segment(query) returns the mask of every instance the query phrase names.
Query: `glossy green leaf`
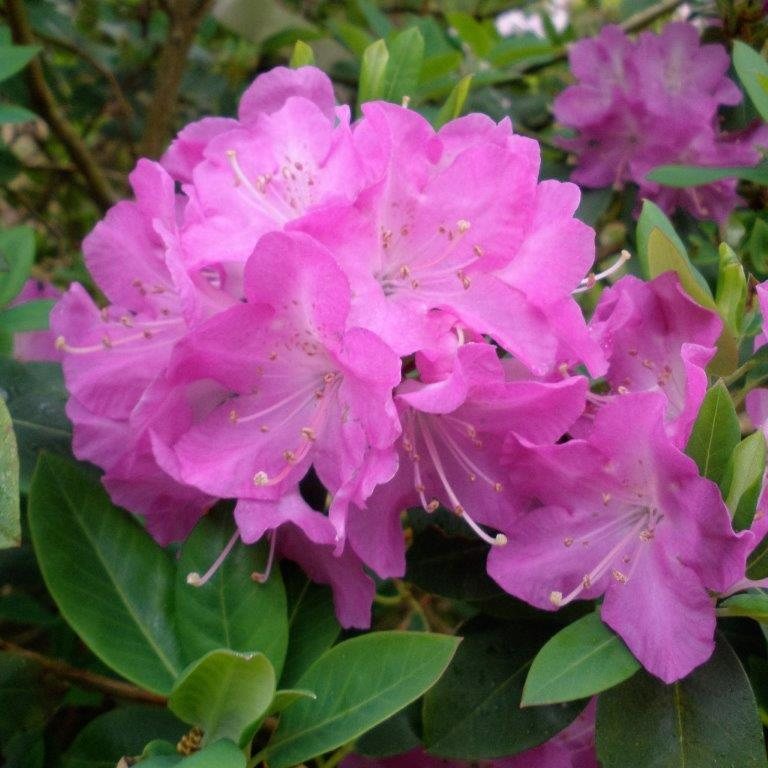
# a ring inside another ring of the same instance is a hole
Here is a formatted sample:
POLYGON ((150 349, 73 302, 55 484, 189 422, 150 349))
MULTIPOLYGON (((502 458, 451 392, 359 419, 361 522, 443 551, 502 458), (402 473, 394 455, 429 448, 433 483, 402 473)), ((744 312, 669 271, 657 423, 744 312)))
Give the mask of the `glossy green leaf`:
POLYGON ((302 689, 281 689, 276 692, 268 711, 269 715, 281 713, 293 704, 302 699, 310 699, 314 700, 317 698, 313 691, 302 689))
POLYGON ((290 67, 297 68, 313 65, 315 61, 313 49, 305 42, 299 39, 295 44, 290 60, 290 67))
POLYGON ((12 124, 23 123, 37 120, 38 116, 33 112, 23 107, 12 104, 0 104, 0 124, 12 124))
POLYGON ((0 307, 7 305, 21 290, 29 276, 35 253, 34 231, 30 227, 20 226, 0 231, 0 307))
POLYGON ((205 572, 225 548, 234 532, 230 513, 217 510, 203 517, 183 545, 177 569, 175 596, 177 630, 185 662, 190 663, 212 650, 225 648, 244 653, 259 651, 267 656, 279 677, 286 655, 288 640, 286 597, 279 569, 275 568, 264 585, 254 582, 250 575, 264 570, 267 558, 266 546, 248 546, 238 540, 210 580, 202 586, 193 586, 187 583, 187 576, 193 572, 205 572))
POLYGON ((388 46, 389 56, 385 70, 383 99, 399 104, 407 97, 412 97, 418 85, 419 75, 424 55, 424 39, 418 27, 410 27, 397 35, 388 46))
POLYGON ((731 453, 739 442, 741 433, 739 421, 729 393, 726 386, 722 381, 718 381, 706 394, 701 406, 685 451, 696 463, 702 475, 720 484, 723 478, 731 453))
POLYGON ((276 680, 274 670, 267 657, 260 653, 240 654, 230 650, 222 649, 210 652, 189 666, 178 678, 169 697, 168 706, 181 720, 204 730, 204 744, 211 744, 220 739, 230 739, 242 747, 249 742, 269 708, 275 694, 276 680))
POLYGON ((161 738, 176 743, 186 731, 184 724, 166 710, 155 707, 136 706, 118 708, 97 717, 82 729, 62 757, 61 768, 113 768, 122 756, 135 756, 141 754, 147 742, 161 738))
POLYGON ((58 457, 45 454, 39 462, 33 478, 29 501, 29 522, 33 543, 46 584, 64 617, 96 655, 116 671, 136 684, 161 694, 168 694, 182 667, 181 653, 173 624, 174 566, 171 559, 127 513, 113 506, 98 480, 78 466, 58 457))
POLYGON ((726 502, 733 518, 733 525, 736 530, 744 530, 750 527, 755 514, 757 502, 761 491, 766 462, 766 443, 762 430, 758 430, 738 444, 733 450, 724 474, 722 484, 726 502))
POLYGON ((60 365, 52 363, 22 363, 12 360, 0 359, 0 393, 4 398, 12 419, 19 453, 21 477, 21 490, 27 491, 40 452, 44 450, 71 456, 71 427, 65 413, 67 394, 64 387, 60 365))
POLYGON ((768 64, 759 53, 740 40, 735 40, 733 44, 733 62, 736 73, 755 107, 765 121, 768 121, 768 64))
POLYGON ((286 711, 274 736, 260 757, 268 761, 270 768, 286 768, 347 743, 400 710, 428 690, 441 676, 456 650, 459 640, 450 636, 421 633, 391 632, 373 632, 343 642, 328 651, 309 668, 297 685, 313 691, 318 695, 315 701, 301 700, 286 711))
POLYGON ((19 491, 19 461, 17 444, 10 415, 3 399, 0 397, 0 548, 20 545, 21 541, 19 491))
POLYGON ((657 205, 648 200, 643 200, 641 212, 637 225, 636 234, 638 257, 644 277, 648 278, 652 276, 649 269, 649 240, 651 233, 654 229, 660 229, 671 241, 675 249, 687 257, 686 248, 669 219, 657 205))
POLYGON ((744 670, 731 648, 721 639, 712 659, 683 680, 667 685, 643 671, 621 685, 602 694, 598 700, 597 735, 598 757, 603 768, 702 768, 709 765, 732 768, 766 768, 766 754, 755 698, 744 670))
POLYGON ((762 163, 754 166, 703 167, 699 166, 671 165, 659 166, 646 175, 648 179, 671 187, 682 188, 707 184, 724 179, 731 178, 742 179, 763 185, 768 184, 768 164, 762 163))
POLYGON ((691 263, 684 251, 677 248, 673 241, 660 228, 654 228, 650 233, 648 239, 648 266, 650 279, 669 271, 673 271, 677 274, 681 284, 687 293, 700 304, 709 308, 715 308, 714 301, 710 292, 699 273, 691 263))
POLYGON ((719 248, 719 266, 715 300, 719 313, 734 334, 738 336, 741 332, 747 296, 747 281, 742 263, 733 250, 724 242, 719 248))
POLYGON ((368 101, 377 100, 384 97, 386 85, 386 71, 389 58, 389 53, 385 41, 381 39, 368 46, 363 54, 361 68, 358 92, 358 107, 368 101))
POLYGON ((465 759, 494 758, 518 753, 546 741, 573 721, 583 707, 583 702, 538 707, 520 708, 523 686, 531 663, 548 637, 548 633, 532 623, 502 623, 481 617, 471 620, 458 631, 465 638, 444 677, 425 696, 423 715, 424 741, 429 752, 438 756, 465 759))
POLYGON ((472 75, 466 75, 460 79, 451 91, 448 97, 440 109, 437 116, 434 121, 435 128, 439 129, 446 123, 460 116, 464 108, 471 87, 472 79, 472 75))
POLYGON ((558 703, 588 697, 621 683, 637 671, 640 665, 621 639, 602 622, 598 613, 594 611, 566 627, 547 642, 535 657, 525 682, 522 698, 522 706, 558 703))
POLYGON ((41 299, 27 302, 0 311, 0 330, 10 333, 15 333, 48 329, 48 321, 50 312, 55 303, 54 300, 41 299))
POLYGON ((768 591, 761 589, 755 589, 745 593, 734 595, 724 600, 718 605, 717 614, 722 617, 742 617, 751 618, 762 623, 768 623, 768 591))
POLYGON ((34 56, 38 54, 41 49, 38 45, 9 45, 5 44, 0 46, 0 81, 5 80, 23 69, 34 56))
POLYGON ((387 757, 402 754, 410 750, 421 746, 421 740, 419 736, 421 701, 416 701, 362 735, 356 742, 355 751, 360 754, 370 757, 387 757))
POLYGON ((430 526, 416 534, 407 554, 406 580, 429 592, 445 597, 462 600, 482 600, 504 594, 503 590, 486 574, 485 563, 488 553, 488 546, 477 537, 449 536, 434 526, 430 526))
POLYGON ((317 659, 331 647, 342 629, 336 619, 331 591, 328 587, 312 583, 296 566, 285 562, 281 566, 288 599, 289 642, 287 655, 280 680, 281 688, 293 688, 304 673, 317 659))
POLYGON ((141 768, 169 768, 177 765, 183 768, 246 768, 247 760, 242 750, 231 740, 223 739, 209 745, 190 756, 182 759, 177 755, 156 755, 140 762, 141 768))
MULTIPOLYGON (((675 271, 683 288, 694 301, 707 308, 717 311, 718 308, 714 301, 710 290, 704 279, 688 258, 686 252, 677 245, 676 238, 670 238, 660 227, 653 227, 648 235, 647 244, 647 262, 649 275, 652 278, 669 271, 675 271)), ((739 358, 739 352, 736 337, 733 331, 726 323, 717 342, 717 353, 708 366, 708 371, 716 375, 726 375, 736 368, 739 358)), ((638 238, 641 229, 638 225, 638 238)))

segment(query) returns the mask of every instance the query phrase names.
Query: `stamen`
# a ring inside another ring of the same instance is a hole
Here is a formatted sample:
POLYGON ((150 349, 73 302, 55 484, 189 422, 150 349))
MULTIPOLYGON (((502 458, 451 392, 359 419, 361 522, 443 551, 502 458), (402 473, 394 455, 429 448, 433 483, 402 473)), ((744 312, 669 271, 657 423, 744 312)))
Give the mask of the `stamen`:
POLYGON ((507 543, 507 537, 500 532, 494 538, 485 533, 466 511, 454 491, 447 478, 430 431, 422 426, 422 434, 434 467, 446 492, 448 498, 455 511, 482 540, 491 545, 502 546, 507 543))
POLYGON ((240 537, 239 531, 236 531, 220 554, 211 566, 202 577, 196 572, 192 572, 187 575, 186 580, 187 584, 197 587, 201 587, 210 580, 224 561, 240 537))
POLYGON ((251 575, 252 580, 258 583, 265 583, 268 579, 270 575, 274 560, 276 546, 277 529, 274 529, 271 533, 269 550, 267 562, 263 572, 254 571, 251 575))
POLYGON ((572 293, 581 293, 590 290, 596 283, 608 277, 618 271, 627 261, 631 259, 631 255, 628 250, 623 250, 617 260, 612 266, 601 272, 597 273, 592 273, 581 281, 579 287, 575 289, 572 293))

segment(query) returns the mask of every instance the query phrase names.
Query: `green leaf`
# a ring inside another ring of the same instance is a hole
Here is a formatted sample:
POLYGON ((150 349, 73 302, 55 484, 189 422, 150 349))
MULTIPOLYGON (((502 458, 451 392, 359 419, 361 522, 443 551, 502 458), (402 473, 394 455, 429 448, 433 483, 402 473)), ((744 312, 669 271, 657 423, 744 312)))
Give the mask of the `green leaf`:
POLYGON ((0 746, 4 745, 16 734, 23 731, 39 729, 44 726, 52 708, 51 704, 46 701, 42 685, 40 668, 31 661, 9 653, 0 653, 0 731, 0 746))
POLYGON ((283 688, 293 688, 307 669, 332 646, 339 634, 341 629, 335 617, 334 606, 330 588, 312 583, 297 567, 283 561, 281 567, 288 597, 288 611, 289 633, 288 652, 280 679, 280 683, 283 688))
POLYGON ((429 592, 445 597, 461 600, 482 600, 504 594, 503 590, 486 574, 485 563, 488 553, 488 546, 477 537, 449 536, 434 526, 430 526, 416 535, 407 553, 407 563, 406 580, 429 592))
POLYGON ((44 330, 48 328, 49 314, 55 303, 55 300, 41 299, 23 303, 0 311, 0 330, 10 333, 44 330))
POLYGON ((173 624, 173 601, 174 567, 171 559, 129 515, 113 506, 99 482, 79 467, 59 457, 43 455, 33 477, 29 501, 29 524, 34 546, 46 585, 66 620, 96 655, 117 672, 138 685, 160 694, 168 694, 182 667, 181 653, 173 624))
POLYGON ((420 730, 421 710, 420 701, 416 701, 365 733, 356 741, 355 752, 370 757, 386 757, 398 755, 421 746, 421 740, 418 734, 420 730))
POLYGON ((387 15, 378 8, 377 3, 372 0, 356 0, 356 4, 364 17, 370 28, 377 36, 382 38, 387 37, 392 30, 393 26, 387 15))
POLYGON ((731 397, 725 384, 721 379, 706 393, 686 447, 686 452, 696 463, 702 475, 720 484, 723 478, 731 453, 739 442, 741 433, 739 421, 731 397))
POLYGON ((277 714, 282 712, 293 704, 302 699, 310 699, 314 700, 318 697, 311 691, 302 689, 283 689, 277 691, 268 711, 269 715, 277 714))
POLYGON ((189 666, 176 681, 168 701, 168 708, 181 719, 191 725, 200 727, 205 734, 204 743, 209 744, 221 739, 230 739, 243 748, 251 739, 259 724, 267 712, 275 694, 276 680, 274 670, 267 657, 260 653, 240 654, 230 650, 222 649, 210 652, 189 666))
POLYGON ((651 232, 655 229, 660 229, 672 242, 675 249, 687 257, 685 246, 670 221, 660 208, 648 200, 643 200, 641 214, 637 222, 636 235, 638 256, 644 277, 651 279, 648 260, 649 256, 649 240, 651 232))
POLYGON ((523 689, 522 706, 558 703, 588 697, 621 683, 637 671, 641 666, 621 639, 602 622, 598 612, 587 615, 566 627, 548 641, 534 658, 523 689))
POLYGON ((708 766, 743 768, 763 768, 767 765, 761 727, 754 695, 740 661, 722 637, 711 660, 681 681, 666 685, 642 670, 625 683, 602 694, 598 700, 597 729, 596 735, 598 756, 603 768, 701 768, 708 766))
POLYGON ((285 713, 273 738, 258 758, 267 760, 271 768, 286 768, 347 743, 409 704, 431 687, 442 674, 455 652, 459 640, 453 637, 423 633, 391 632, 373 632, 343 642, 328 651, 313 664, 302 677, 298 685, 316 693, 317 701, 299 701, 285 713))
MULTIPOLYGON (((688 259, 685 249, 678 246, 679 237, 670 238, 662 228, 654 226, 647 237, 647 264, 649 276, 653 278, 668 271, 675 271, 683 288, 694 301, 707 308, 717 311, 717 306, 712 297, 711 292, 705 280, 688 259)), ((739 353, 736 337, 726 323, 717 342, 718 353, 709 364, 708 371, 716 375, 726 375, 734 370, 738 363, 739 353)), ((638 224, 638 241, 640 237, 640 228, 638 224)))
POLYGON ((762 274, 768 272, 768 223, 761 219, 755 219, 749 238, 745 246, 745 250, 755 271, 762 274))
POLYGON ((315 63, 314 53, 310 45, 299 39, 295 44, 289 63, 290 67, 296 69, 305 66, 309 66, 315 63))
POLYGON ((19 546, 21 542, 19 489, 19 459, 17 445, 10 414, 4 400, 0 397, 0 548, 19 546))
POLYGON ((53 363, 22 363, 12 360, 0 359, 0 390, 11 416, 18 446, 21 469, 21 490, 27 492, 40 451, 44 450, 71 456, 71 427, 64 410, 67 396, 62 377, 61 366, 53 363))
POLYGON ((755 107, 765 121, 768 121, 768 65, 761 55, 744 42, 737 40, 733 44, 733 63, 737 74, 755 107))
POLYGON ((286 596, 279 569, 275 568, 266 583, 256 584, 251 577, 252 573, 263 571, 266 563, 266 546, 246 546, 241 540, 236 543, 216 572, 206 584, 196 587, 187 583, 187 576, 192 572, 204 572, 226 547, 233 533, 230 513, 224 509, 215 511, 202 518, 183 545, 177 571, 175 595, 176 611, 176 626, 184 659, 189 663, 218 648, 225 648, 244 653, 259 651, 269 659, 278 676, 283 665, 288 643, 286 596))
POLYGON ((766 462, 766 443, 762 430, 758 430, 738 444, 733 450, 724 474, 722 484, 726 503, 733 517, 733 525, 736 531, 748 529, 754 517, 758 499, 761 491, 766 462))
POLYGON ((160 754, 141 761, 138 765, 142 768, 169 768, 177 765, 186 768, 246 768, 246 757, 234 742, 224 739, 209 745, 190 756, 183 759, 178 755, 170 755, 160 754))
POLYGON ((451 120, 455 119, 461 115, 469 93, 472 81, 472 75, 470 74, 461 78, 451 91, 448 97, 443 105, 440 109, 434 121, 435 128, 438 129, 451 120))
POLYGON ((719 265, 717 286, 715 300, 719 313, 734 335, 739 335, 742 327, 747 295, 747 282, 743 266, 733 250, 726 243, 722 243, 719 248, 719 265))
POLYGON ((734 595, 724 600, 718 605, 717 612, 718 617, 748 617, 762 623, 768 623, 768 593, 762 589, 756 589, 745 593, 734 595))
POLYGON ((7 305, 21 290, 29 276, 35 253, 35 243, 33 230, 29 227, 20 226, 0 231, 0 307, 7 305))
POLYGON ((549 739, 573 721, 585 702, 520 709, 524 681, 530 664, 549 635, 532 623, 500 623, 481 617, 470 620, 460 631, 464 640, 446 674, 425 696, 423 713, 424 741, 430 753, 443 757, 466 759, 494 758, 519 753, 549 739))
POLYGON ((411 27, 399 33, 389 45, 389 55, 385 71, 384 79, 383 98, 388 101, 400 104, 405 97, 411 97, 414 93, 418 84, 419 75, 424 55, 424 39, 418 27, 411 27))
POLYGON ((715 309, 715 305, 710 291, 700 274, 692 265, 684 251, 678 249, 674 242, 659 227, 654 227, 649 234, 647 252, 649 275, 651 279, 669 271, 673 271, 678 275, 681 285, 691 298, 703 306, 715 309))
POLYGON ((8 45, 0 45, 0 82, 7 79, 24 68, 34 56, 38 54, 41 49, 38 45, 8 45))
POLYGON ((724 179, 737 178, 764 185, 768 184, 768 163, 761 163, 754 166, 703 167, 699 166, 675 165, 666 165, 655 168, 646 175, 648 179, 667 186, 681 188, 703 185, 724 179))
POLYGON ((0 104, 0 123, 5 124, 13 124, 24 123, 36 120, 38 115, 23 107, 12 104, 0 104))
POLYGON ((139 755, 150 740, 162 739, 177 742, 186 730, 184 724, 166 710, 155 707, 139 706, 131 706, 118 708, 97 717, 82 729, 62 757, 61 768, 113 768, 121 757, 139 755))
POLYGON ((490 53, 498 37, 493 28, 483 25, 469 14, 461 12, 446 13, 447 20, 451 27, 455 29, 460 39, 470 47, 475 55, 480 58, 486 58, 490 53))
POLYGON ((361 68, 358 92, 358 109, 363 103, 374 100, 383 99, 386 86, 386 72, 389 59, 389 53, 385 41, 381 39, 368 46, 363 54, 361 68))

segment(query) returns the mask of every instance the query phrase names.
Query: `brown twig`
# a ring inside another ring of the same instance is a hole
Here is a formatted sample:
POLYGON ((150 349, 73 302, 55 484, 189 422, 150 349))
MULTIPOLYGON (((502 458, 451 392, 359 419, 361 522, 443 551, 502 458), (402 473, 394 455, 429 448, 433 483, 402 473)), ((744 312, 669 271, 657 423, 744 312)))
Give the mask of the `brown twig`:
POLYGON ((0 650, 25 658, 37 664, 46 671, 51 673, 56 677, 74 683, 83 688, 100 692, 118 698, 156 705, 165 706, 166 698, 142 689, 130 684, 95 673, 74 667, 66 663, 46 656, 37 652, 23 648, 13 643, 0 639, 0 650))
POLYGON ((140 146, 140 154, 153 158, 160 155, 170 135, 181 82, 187 63, 188 54, 196 33, 205 15, 212 4, 212 0, 168 0, 161 4, 169 17, 169 28, 168 35, 158 57, 152 99, 148 109, 143 137, 140 146))
MULTIPOLYGON (((98 164, 76 130, 65 116, 46 80, 40 59, 36 57, 28 65, 26 73, 35 109, 42 116, 65 147, 72 160, 84 177, 95 202, 104 210, 114 202, 115 197, 111 187, 98 164)), ((26 45, 34 44, 34 38, 23 0, 7 0, 5 4, 9 26, 15 43, 26 45)))

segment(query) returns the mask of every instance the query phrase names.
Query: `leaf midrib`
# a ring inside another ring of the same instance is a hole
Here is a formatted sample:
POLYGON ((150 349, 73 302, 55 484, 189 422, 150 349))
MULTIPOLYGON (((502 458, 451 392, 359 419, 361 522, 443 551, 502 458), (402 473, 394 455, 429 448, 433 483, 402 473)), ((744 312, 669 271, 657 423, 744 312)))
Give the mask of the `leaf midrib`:
POLYGON ((61 484, 55 472, 50 472, 54 479, 69 507, 74 518, 90 544, 104 570, 127 611, 137 627, 155 653, 165 669, 170 673, 173 680, 177 677, 180 671, 168 658, 152 636, 146 630, 121 587, 110 570, 102 554, 80 516, 76 507, 69 495, 66 488, 61 484))
MULTIPOLYGON (((380 690, 374 695, 361 701, 353 707, 341 711, 332 717, 324 721, 315 721, 312 726, 282 740, 277 740, 264 751, 264 757, 268 756, 273 752, 273 748, 283 747, 291 743, 333 723, 342 718, 363 708, 372 702, 413 678, 423 669, 431 664, 430 658, 412 671, 410 675, 399 680, 386 688, 380 690)), ((403 705, 405 706, 419 696, 418 694, 403 705)), ((443 670, 448 664, 450 659, 443 666, 443 670)), ((352 678, 348 676, 347 681, 352 678)))

